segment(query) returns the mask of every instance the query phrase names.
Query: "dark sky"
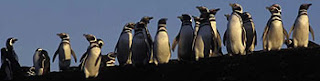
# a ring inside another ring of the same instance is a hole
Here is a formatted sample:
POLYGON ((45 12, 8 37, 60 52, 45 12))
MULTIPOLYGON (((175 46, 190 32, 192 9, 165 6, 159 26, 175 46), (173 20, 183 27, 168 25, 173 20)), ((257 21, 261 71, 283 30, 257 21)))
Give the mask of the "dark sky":
MULTIPOLYGON (((270 12, 264 8, 278 2, 282 8, 282 18, 286 30, 289 30, 297 16, 299 6, 303 3, 312 3, 313 5, 309 8, 308 13, 310 19, 310 23, 315 32, 315 42, 320 44, 319 37, 319 20, 315 19, 320 19, 319 12, 320 4, 319 0, 49 0, 0 0, 0 46, 4 48, 6 39, 10 37, 15 37, 19 39, 14 46, 15 50, 19 57, 19 61, 22 66, 32 66, 33 64, 32 60, 34 52, 38 48, 42 48, 48 51, 52 60, 53 53, 57 50, 61 39, 55 34, 62 32, 69 33, 71 40, 71 44, 78 58, 85 52, 89 44, 82 35, 86 33, 95 35, 95 36, 104 40, 106 44, 102 49, 102 53, 106 54, 113 51, 120 33, 124 25, 129 22, 137 22, 144 16, 153 16, 154 18, 149 25, 149 30, 154 38, 156 31, 158 20, 163 17, 168 18, 167 26, 170 39, 171 42, 179 31, 181 23, 177 17, 184 13, 199 16, 199 11, 194 7, 199 6, 205 6, 209 8, 218 8, 222 9, 216 14, 217 27, 222 37, 227 25, 227 19, 222 15, 231 13, 231 8, 228 3, 237 3, 241 4, 245 12, 250 12, 253 16, 258 36, 259 36, 257 48, 254 50, 262 50, 261 36, 267 21, 270 17, 270 12)), ((58 60, 56 59, 55 63, 52 63, 52 70, 58 70, 58 60)), ((178 55, 174 51, 171 59, 176 59, 178 55)), ((72 61, 71 65, 76 67, 79 63, 72 61)), ((227 53, 224 46, 223 48, 223 53, 227 53)))

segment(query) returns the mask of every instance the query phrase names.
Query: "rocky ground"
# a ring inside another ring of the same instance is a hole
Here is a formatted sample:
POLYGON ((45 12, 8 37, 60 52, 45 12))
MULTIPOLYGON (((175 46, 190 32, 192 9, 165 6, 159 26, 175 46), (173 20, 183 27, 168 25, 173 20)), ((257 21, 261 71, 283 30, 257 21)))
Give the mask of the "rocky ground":
MULTIPOLYGON (((268 80, 266 81, 293 80, 305 81, 308 80, 318 80, 320 77, 320 47, 310 47, 308 48, 283 49, 279 51, 257 51, 249 55, 243 56, 224 56, 212 58, 204 59, 197 62, 180 62, 176 60, 172 60, 167 64, 156 66, 152 65, 138 68, 130 66, 120 67, 121 66, 108 67, 102 68, 102 69, 98 77, 92 80, 130 80, 134 81, 143 80, 159 80, 200 81, 239 81, 237 80, 255 81, 268 80)), ((42 76, 36 76, 22 77, 17 79, 30 80, 85 80, 81 71, 79 71, 77 67, 73 67, 70 71, 60 72, 52 72, 46 75, 42 76)), ((23 67, 23 71, 27 71, 29 67, 23 67)))

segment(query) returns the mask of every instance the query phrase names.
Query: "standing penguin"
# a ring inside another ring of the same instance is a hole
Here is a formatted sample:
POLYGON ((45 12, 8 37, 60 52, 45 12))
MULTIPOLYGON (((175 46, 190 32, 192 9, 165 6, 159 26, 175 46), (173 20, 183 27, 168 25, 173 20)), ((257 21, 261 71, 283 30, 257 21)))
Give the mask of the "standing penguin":
POLYGON ((132 56, 131 52, 130 48, 131 50, 132 39, 133 35, 132 37, 132 29, 134 28, 135 24, 136 23, 127 23, 124 27, 121 33, 115 48, 115 51, 114 52, 116 53, 119 64, 121 66, 129 64, 131 64, 131 56, 132 56))
POLYGON ((60 34, 56 34, 62 39, 60 44, 53 57, 53 63, 57 54, 58 55, 59 53, 59 66, 60 70, 68 70, 70 66, 71 54, 74 58, 75 63, 77 60, 75 53, 72 49, 70 43, 70 39, 68 34, 66 33, 58 33, 60 34))
POLYGON ((222 55, 221 44, 221 37, 219 32, 216 27, 216 20, 215 16, 216 14, 220 9, 219 8, 215 9, 210 9, 209 12, 209 19, 213 32, 212 30, 213 40, 212 38, 213 42, 211 47, 212 53, 209 54, 209 57, 213 57, 220 56, 222 55))
POLYGON ((132 42, 132 48, 131 46, 132 55, 131 59, 134 66, 147 65, 152 57, 151 55, 152 49, 152 40, 150 34, 148 34, 147 27, 147 25, 152 17, 145 17, 141 20, 144 20, 137 23, 134 29, 135 30, 132 42))
POLYGON ((314 41, 314 32, 311 26, 310 25, 308 16, 307 12, 308 8, 313 4, 302 4, 299 9, 298 15, 296 20, 295 21, 294 25, 292 26, 289 32, 289 36, 290 35, 292 30, 293 32, 292 38, 293 40, 293 46, 296 47, 308 47, 309 37, 309 32, 310 30, 313 39, 314 41))
POLYGON ((155 58, 157 62, 157 63, 162 64, 168 63, 171 56, 171 52, 170 48, 169 37, 167 32, 166 25, 167 18, 163 18, 158 21, 158 29, 156 34, 154 43, 153 52, 155 58))
POLYGON ((44 75, 49 73, 50 71, 50 59, 48 55, 47 51, 40 48, 38 48, 35 52, 34 56, 33 57, 33 66, 35 67, 35 71, 36 75, 44 75))
POLYGON ((200 13, 201 13, 200 18, 203 18, 200 21, 200 25, 197 35, 193 44, 194 44, 194 47, 195 59, 198 60, 201 58, 208 58, 211 50, 212 45, 211 45, 213 42, 213 30, 211 26, 211 24, 209 20, 209 11, 206 7, 202 6, 198 6, 195 8, 199 9, 200 13))
POLYGON ((288 35, 286 30, 284 29, 283 24, 281 18, 281 9, 279 5, 277 4, 275 4, 269 7, 266 7, 270 12, 271 13, 271 17, 268 21, 266 26, 264 30, 262 38, 263 38, 263 49, 268 51, 273 50, 280 50, 282 46, 286 39, 288 39, 288 35))
POLYGON ((1 70, 4 70, 6 76, 3 78, 6 80, 11 80, 16 78, 14 77, 20 77, 21 75, 21 70, 20 66, 21 67, 18 61, 18 57, 15 52, 14 49, 13 44, 17 41, 19 40, 17 39, 16 39, 12 37, 13 38, 8 38, 6 42, 6 48, 2 48, 1 51, 1 60, 2 64, 1 66, 1 70))
POLYGON ((146 23, 145 27, 145 31, 147 35, 147 38, 148 44, 151 49, 150 48, 151 53, 150 51, 150 57, 149 55, 150 59, 149 57, 149 63, 153 63, 154 61, 154 56, 152 50, 153 52, 153 41, 150 33, 148 29, 148 26, 147 26, 150 22, 151 19, 153 19, 153 17, 145 16, 139 21, 142 22, 146 23))
POLYGON ((226 46, 229 55, 236 54, 244 55, 246 54, 245 51, 246 43, 245 45, 246 39, 246 34, 245 29, 244 29, 242 20, 241 15, 243 12, 243 10, 240 4, 235 3, 233 4, 229 4, 232 8, 232 13, 228 19, 229 22, 228 23, 226 32, 224 33, 224 37, 223 39, 225 47, 226 46))
POLYGON ((247 41, 246 42, 246 49, 245 49, 247 53, 249 53, 253 52, 255 47, 257 44, 257 36, 254 23, 253 24, 253 20, 251 14, 247 12, 244 12, 242 16, 243 23, 244 29, 245 27, 247 41))
POLYGON ((84 61, 83 72, 84 70, 85 78, 94 78, 98 76, 99 72, 100 65, 101 61, 101 47, 99 47, 104 45, 103 41, 100 42, 102 43, 99 43, 94 35, 88 34, 84 34, 83 36, 89 41, 90 45, 87 50, 87 55, 84 61), (100 44, 102 45, 99 45, 100 44))
POLYGON ((195 23, 194 30, 194 38, 196 38, 200 25, 200 22, 201 18, 196 16, 192 16, 195 23))
POLYGON ((182 14, 182 16, 178 16, 178 17, 181 21, 182 22, 180 30, 178 34, 173 41, 172 45, 171 50, 174 51, 177 44, 179 45, 178 50, 178 60, 181 61, 194 61, 195 59, 195 57, 192 51, 193 47, 192 48, 193 44, 194 36, 194 31, 192 27, 192 20, 190 15, 186 14, 182 14))

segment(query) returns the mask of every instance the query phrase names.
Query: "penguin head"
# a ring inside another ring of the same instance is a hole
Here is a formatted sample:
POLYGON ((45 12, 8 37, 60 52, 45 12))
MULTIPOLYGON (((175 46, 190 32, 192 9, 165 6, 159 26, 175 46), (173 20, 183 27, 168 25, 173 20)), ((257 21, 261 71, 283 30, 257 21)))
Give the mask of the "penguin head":
POLYGON ((169 19, 165 18, 161 18, 158 22, 158 24, 166 24, 166 21, 169 19))
POLYGON ((192 19, 190 15, 188 14, 182 14, 182 16, 178 16, 178 17, 183 23, 185 21, 192 22, 192 19))
POLYGON ((200 22, 201 18, 196 16, 192 16, 194 21, 196 22, 200 22))
POLYGON ((13 46, 13 45, 17 40, 18 42, 18 39, 11 37, 12 38, 8 38, 6 43, 7 47, 9 46, 13 46))
POLYGON ((232 3, 234 4, 230 3, 229 6, 231 6, 233 11, 235 12, 239 12, 242 13, 243 11, 243 9, 241 5, 236 3, 232 3))
POLYGON ((270 12, 271 13, 280 13, 280 11, 277 7, 273 6, 269 6, 271 7, 266 7, 266 10, 267 8, 270 12))
POLYGON ((250 13, 248 12, 244 12, 242 16, 242 17, 244 20, 251 19, 252 19, 252 17, 250 13))
POLYGON ((203 6, 196 6, 196 7, 200 12, 202 14, 209 13, 209 9, 207 7, 203 6))
POLYGON ((84 37, 91 43, 98 41, 97 40, 95 36, 91 34, 83 34, 84 37))
POLYGON ((221 9, 219 8, 215 9, 211 9, 209 10, 210 14, 216 15, 215 14, 221 9))
POLYGON ((68 39, 70 39, 68 34, 66 33, 58 33, 57 36, 58 36, 62 39, 70 40, 68 39))
POLYGON ((146 23, 142 22, 137 22, 135 25, 134 31, 135 29, 135 31, 140 30, 144 28, 145 28, 146 23))
POLYGON ((97 39, 97 43, 98 43, 100 48, 102 48, 103 44, 104 46, 104 41, 101 39, 97 39))
POLYGON ((229 22, 230 14, 224 14, 224 15, 229 22))
POLYGON ((135 25, 135 23, 131 22, 129 23, 127 23, 124 27, 123 31, 127 30, 131 30, 134 29, 135 25))
POLYGON ((142 22, 143 22, 147 24, 149 23, 152 18, 153 20, 153 17, 145 16, 139 21, 142 22))
POLYGON ((298 9, 301 10, 308 10, 308 8, 313 4, 301 4, 300 8, 298 9))

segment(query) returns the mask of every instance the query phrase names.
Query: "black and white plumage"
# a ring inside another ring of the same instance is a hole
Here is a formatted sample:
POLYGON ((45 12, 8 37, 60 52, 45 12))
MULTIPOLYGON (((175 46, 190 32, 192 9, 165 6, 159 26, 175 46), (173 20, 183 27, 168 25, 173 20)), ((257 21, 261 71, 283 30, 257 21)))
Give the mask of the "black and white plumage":
POLYGON ((33 57, 33 65, 35 69, 35 75, 44 75, 50 73, 50 56, 49 58, 48 53, 47 51, 40 48, 38 48, 38 50, 37 48, 33 57))
POLYGON ((135 23, 127 23, 124 27, 121 33, 115 48, 115 51, 114 51, 117 56, 118 61, 120 66, 126 65, 128 64, 132 64, 131 59, 132 54, 130 49, 131 49, 133 34, 132 36, 132 31, 135 25, 135 23))
POLYGON ((245 55, 246 39, 246 34, 245 30, 243 26, 243 23, 241 15, 243 13, 243 9, 241 5, 236 3, 233 4, 230 4, 228 5, 232 7, 232 13, 229 17, 229 18, 226 16, 228 20, 229 21, 227 25, 227 29, 224 34, 223 41, 223 42, 226 47, 229 55, 236 54, 245 55))
POLYGON ((192 25, 192 19, 190 15, 188 14, 182 14, 182 16, 178 16, 178 18, 182 21, 180 30, 178 34, 173 41, 171 49, 173 52, 175 49, 176 45, 178 45, 178 60, 181 61, 193 61, 195 60, 195 56, 192 50, 193 48, 194 32, 192 25))
POLYGON ((2 48, 1 51, 1 61, 2 63, 1 68, 2 72, 5 72, 5 76, 1 78, 3 78, 5 80, 11 80, 15 79, 15 76, 21 76, 21 70, 20 66, 21 67, 19 63, 18 57, 15 52, 14 49, 13 44, 17 41, 19 40, 15 38, 8 38, 6 42, 6 48, 2 48))
POLYGON ((99 73, 100 65, 102 57, 101 52, 101 48, 104 44, 104 42, 102 40, 98 41, 94 35, 90 34, 84 34, 83 36, 88 40, 90 44, 88 48, 87 49, 87 55, 86 55, 84 60, 83 61, 84 63, 82 67, 83 69, 84 75, 85 73, 85 78, 93 78, 97 77, 99 73))
POLYGON ((132 58, 131 56, 132 64, 135 66, 146 65, 151 62, 153 62, 152 52, 152 48, 153 42, 150 33, 148 32, 147 25, 149 22, 153 17, 143 17, 140 22, 136 23, 134 30, 135 30, 132 42, 131 50, 132 52, 132 58))
POLYGON ((171 52, 170 47, 169 37, 167 32, 166 25, 167 18, 161 18, 158 22, 158 29, 156 35, 155 35, 153 51, 154 57, 156 60, 155 62, 159 64, 164 64, 168 63, 171 56, 171 52))
POLYGON ((247 38, 246 43, 246 49, 245 49, 247 53, 249 53, 253 52, 255 47, 257 44, 257 34, 255 28, 254 21, 253 23, 252 15, 250 13, 246 12, 244 12, 242 16, 243 24, 244 27, 246 32, 246 40, 247 38))
POLYGON ((222 51, 221 49, 222 47, 221 42, 222 42, 220 34, 218 30, 217 31, 216 21, 216 17, 215 17, 217 12, 221 9, 219 8, 215 9, 210 9, 209 12, 209 19, 212 29, 212 34, 213 36, 211 46, 211 51, 212 51, 209 55, 209 57, 215 57, 220 56, 222 55, 222 51))
POLYGON ((314 41, 314 32, 311 26, 310 25, 309 18, 307 12, 308 8, 313 4, 302 4, 299 9, 298 15, 293 26, 291 28, 289 32, 289 36, 293 30, 292 36, 293 42, 293 47, 308 47, 309 39, 309 31, 311 34, 314 41))
POLYGON ((273 50, 280 50, 282 46, 286 39, 289 39, 287 32, 284 28, 283 25, 281 18, 281 9, 280 5, 276 4, 273 5, 269 7, 266 7, 266 9, 268 9, 270 11, 271 15, 270 19, 269 19, 265 28, 262 36, 263 42, 263 49, 268 51, 273 50))
POLYGON ((75 53, 71 47, 70 40, 70 38, 68 34, 66 33, 58 33, 57 35, 61 38, 61 42, 53 57, 52 61, 54 62, 56 56, 59 54, 59 69, 63 71, 64 70, 68 70, 70 66, 71 60, 71 54, 74 58, 74 61, 77 62, 76 54, 75 53))

